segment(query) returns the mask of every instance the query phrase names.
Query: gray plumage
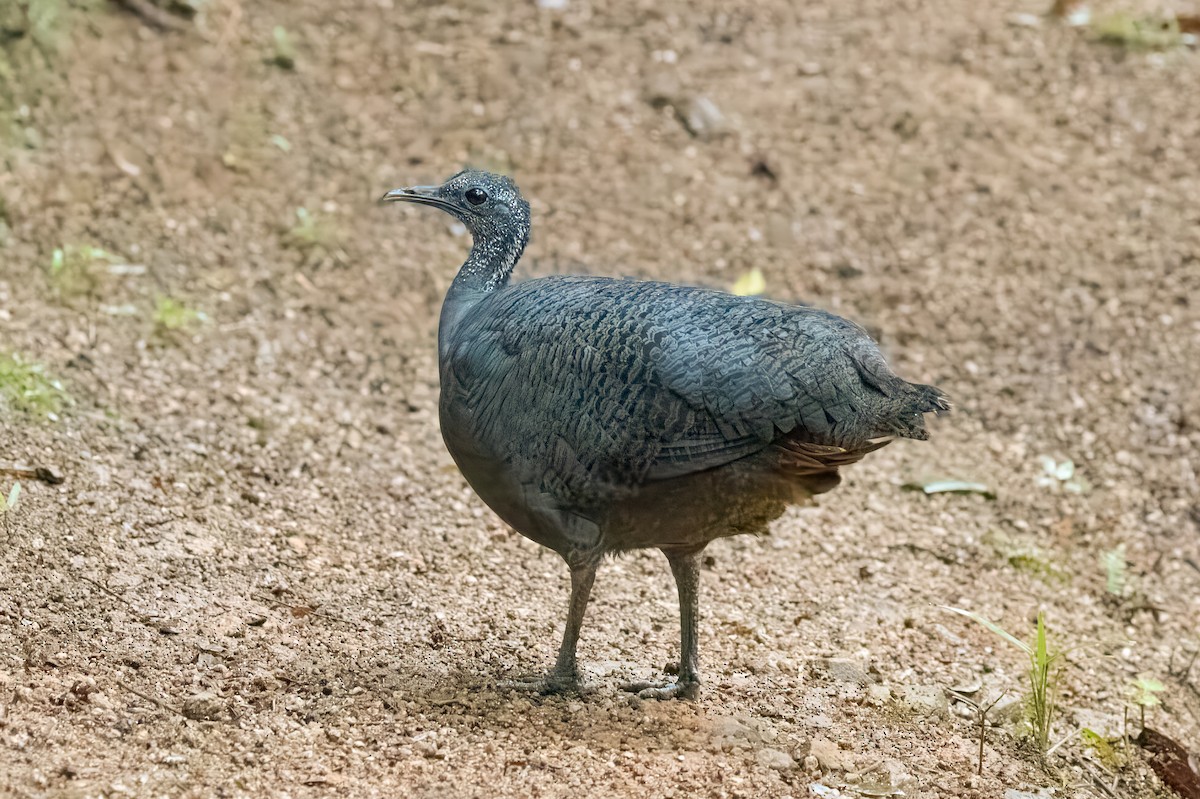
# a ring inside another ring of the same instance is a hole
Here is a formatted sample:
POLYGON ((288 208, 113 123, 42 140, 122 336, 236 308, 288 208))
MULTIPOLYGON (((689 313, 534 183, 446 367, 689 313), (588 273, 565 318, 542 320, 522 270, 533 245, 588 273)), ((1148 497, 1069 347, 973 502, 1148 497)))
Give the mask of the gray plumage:
POLYGON ((863 328, 825 311, 672 284, 579 276, 560 276, 508 284, 529 233, 529 208, 510 179, 468 170, 439 186, 394 190, 383 198, 433 205, 454 214, 471 230, 475 244, 444 302, 439 333, 441 431, 449 450, 475 492, 517 531, 564 556, 572 571, 572 599, 559 659, 544 687, 561 690, 576 683, 575 646, 597 564, 604 554, 651 546, 665 551, 680 592, 683 649, 678 680, 665 688, 638 686, 646 696, 697 696, 699 681, 696 638, 698 554, 713 538, 761 531, 787 507, 837 486, 839 469, 898 437, 927 438, 923 414, 948 410, 947 398, 936 388, 906 382, 894 374, 863 328))

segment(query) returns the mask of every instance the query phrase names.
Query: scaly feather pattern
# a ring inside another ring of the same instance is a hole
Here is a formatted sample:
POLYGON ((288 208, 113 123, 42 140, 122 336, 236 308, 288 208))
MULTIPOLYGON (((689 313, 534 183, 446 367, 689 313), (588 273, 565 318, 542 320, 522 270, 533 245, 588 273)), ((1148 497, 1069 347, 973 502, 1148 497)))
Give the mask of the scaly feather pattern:
POLYGON ((473 247, 446 295, 439 330, 442 435, 455 461, 479 496, 520 533, 562 555, 571 569, 571 599, 558 660, 539 690, 566 690, 577 684, 576 647, 597 565, 604 554, 654 546, 666 553, 680 594, 681 658, 675 685, 639 689, 643 697, 698 696, 698 555, 710 541, 726 536, 762 533, 787 507, 837 486, 840 470, 897 437, 926 438, 924 415, 950 408, 939 389, 904 381, 891 372, 873 341, 859 326, 825 311, 664 283, 563 275, 510 285, 510 276, 523 251, 530 231, 530 208, 509 178, 466 170, 441 185, 395 189, 384 198, 433 206, 455 215, 472 233, 473 247))
POLYGON ((443 364, 443 406, 450 409, 453 428, 445 434, 467 439, 482 456, 504 462, 522 483, 534 481, 564 504, 582 508, 603 505, 650 481, 674 478, 728 464, 784 440, 847 450, 859 449, 879 436, 926 437, 922 414, 948 407, 939 390, 906 382, 891 373, 877 347, 858 325, 823 311, 671 284, 563 275, 525 282, 485 296, 463 316, 443 364))

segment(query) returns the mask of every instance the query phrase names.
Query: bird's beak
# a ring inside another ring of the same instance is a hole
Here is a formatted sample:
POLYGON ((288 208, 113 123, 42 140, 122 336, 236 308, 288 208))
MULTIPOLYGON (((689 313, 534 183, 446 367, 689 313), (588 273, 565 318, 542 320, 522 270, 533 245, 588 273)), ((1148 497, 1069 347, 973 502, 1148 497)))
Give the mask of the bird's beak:
POLYGON ((428 205, 446 210, 451 210, 451 204, 442 198, 439 193, 441 186, 415 186, 406 188, 399 188, 389 191, 380 198, 379 203, 406 202, 428 205))

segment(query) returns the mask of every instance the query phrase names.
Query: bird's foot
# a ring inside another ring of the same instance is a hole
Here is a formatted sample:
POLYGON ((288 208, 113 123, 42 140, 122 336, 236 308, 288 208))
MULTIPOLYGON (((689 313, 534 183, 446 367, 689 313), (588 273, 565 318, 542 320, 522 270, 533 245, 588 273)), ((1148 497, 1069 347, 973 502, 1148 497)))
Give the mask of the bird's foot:
POLYGON ((544 695, 558 695, 576 693, 581 692, 581 684, 577 672, 564 673, 552 670, 544 674, 503 681, 499 683, 498 687, 506 690, 539 694, 544 695))
POLYGON ((622 686, 623 690, 636 694, 639 699, 665 700, 678 698, 698 702, 700 694, 700 683, 698 679, 686 680, 681 680, 664 685, 648 682, 637 682, 627 683, 622 686))

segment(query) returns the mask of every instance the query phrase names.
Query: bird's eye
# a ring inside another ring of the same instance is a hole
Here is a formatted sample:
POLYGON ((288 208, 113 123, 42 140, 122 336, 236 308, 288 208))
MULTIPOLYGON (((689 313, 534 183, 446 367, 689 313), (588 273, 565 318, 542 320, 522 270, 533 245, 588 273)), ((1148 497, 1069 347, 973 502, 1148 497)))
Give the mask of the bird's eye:
POLYGON ((467 190, 464 195, 467 201, 472 205, 479 206, 488 200, 488 195, 484 190, 474 187, 467 190))

